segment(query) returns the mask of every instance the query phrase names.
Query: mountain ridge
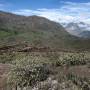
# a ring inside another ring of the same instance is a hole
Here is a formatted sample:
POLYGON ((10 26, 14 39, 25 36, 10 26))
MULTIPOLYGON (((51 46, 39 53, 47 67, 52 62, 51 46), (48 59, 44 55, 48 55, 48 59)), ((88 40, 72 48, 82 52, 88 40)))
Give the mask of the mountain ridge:
POLYGON ((87 38, 88 39, 90 38, 90 35, 88 33, 90 33, 90 25, 83 22, 78 22, 78 23, 71 22, 71 23, 65 24, 64 26, 66 29, 67 32, 69 32, 70 34, 78 37, 81 37, 81 38, 87 38), (85 31, 85 34, 84 34, 85 31), (87 34, 86 33, 87 33, 87 34), (88 35, 88 36, 87 36, 88 35))
POLYGON ((29 17, 17 15, 9 13, 1 12, 0 13, 0 41, 1 45, 13 44, 26 42, 28 44, 36 46, 43 46, 53 48, 71 49, 90 49, 90 45, 89 47, 90 41, 88 40, 87 40, 80 38, 77 37, 69 34, 64 28, 63 26, 58 23, 55 22, 47 19, 43 17, 35 16, 27 16, 29 17), (85 43, 89 45, 87 46, 83 43, 87 42, 85 43))

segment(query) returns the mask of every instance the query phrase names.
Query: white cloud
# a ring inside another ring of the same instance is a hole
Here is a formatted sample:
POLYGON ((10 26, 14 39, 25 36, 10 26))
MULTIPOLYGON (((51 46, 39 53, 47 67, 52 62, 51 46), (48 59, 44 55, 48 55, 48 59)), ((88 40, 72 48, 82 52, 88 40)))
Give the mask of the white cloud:
POLYGON ((90 24, 90 2, 86 3, 80 3, 66 2, 62 2, 63 4, 63 6, 59 8, 52 9, 48 9, 44 8, 35 10, 25 9, 21 10, 23 9, 19 10, 13 11, 13 13, 23 15, 30 16, 31 15, 35 15, 42 16, 55 21, 60 22, 70 22, 74 21, 75 22, 79 21, 83 21, 90 24))

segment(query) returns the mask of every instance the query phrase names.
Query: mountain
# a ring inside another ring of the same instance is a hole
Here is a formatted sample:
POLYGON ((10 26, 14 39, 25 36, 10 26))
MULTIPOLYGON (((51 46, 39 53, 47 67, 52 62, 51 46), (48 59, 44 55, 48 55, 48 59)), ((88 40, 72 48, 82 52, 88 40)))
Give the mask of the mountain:
POLYGON ((90 31, 84 31, 80 33, 79 36, 82 37, 87 38, 85 39, 90 39, 90 31))
POLYGON ((64 25, 68 33, 69 32, 71 34, 79 37, 86 38, 86 37, 88 38, 90 38, 90 37, 88 33, 90 33, 90 25, 83 22, 73 23, 73 22, 69 23, 68 24, 64 25), (87 37, 87 34, 88 34, 88 37, 87 37), (85 33, 84 33, 85 32, 85 33), (86 34, 87 33, 87 34, 86 34))
POLYGON ((58 49, 84 49, 82 50, 90 49, 90 40, 88 40, 80 38, 77 37, 69 34, 60 24, 49 20, 43 17, 35 16, 27 16, 29 17, 17 15, 5 12, 0 11, 0 46, 6 45, 10 45, 22 43, 26 43, 30 45, 36 46, 47 47, 58 49))

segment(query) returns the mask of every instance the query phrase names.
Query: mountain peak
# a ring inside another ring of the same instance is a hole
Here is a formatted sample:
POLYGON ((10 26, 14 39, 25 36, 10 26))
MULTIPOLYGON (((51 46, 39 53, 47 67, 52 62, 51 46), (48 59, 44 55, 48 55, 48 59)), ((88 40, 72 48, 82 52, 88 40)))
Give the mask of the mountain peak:
MULTIPOLYGON (((66 27, 66 29, 70 34, 78 37, 82 37, 82 38, 86 37, 87 33, 86 35, 86 31, 88 33, 90 32, 90 25, 84 22, 76 22, 78 23, 74 22, 73 22, 66 24, 65 29, 66 27), (84 34, 85 31, 85 36, 84 34), (84 35, 81 35, 82 34, 84 35)), ((88 35, 88 39, 90 36, 88 35)))

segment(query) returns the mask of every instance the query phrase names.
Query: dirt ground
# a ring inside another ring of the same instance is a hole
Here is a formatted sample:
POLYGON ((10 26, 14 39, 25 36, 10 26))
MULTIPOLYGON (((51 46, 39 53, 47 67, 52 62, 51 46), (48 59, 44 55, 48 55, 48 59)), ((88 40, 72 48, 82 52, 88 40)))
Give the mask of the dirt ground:
POLYGON ((72 74, 77 76, 77 77, 90 79, 90 68, 86 65, 75 65, 77 66, 64 67, 58 67, 54 69, 53 68, 53 72, 55 72, 55 75, 58 75, 58 80, 61 76, 68 75, 69 73, 73 73, 72 74))
POLYGON ((7 64, 0 64, 0 90, 3 90, 1 88, 4 86, 7 75, 7 74, 9 70, 9 65, 7 64))

